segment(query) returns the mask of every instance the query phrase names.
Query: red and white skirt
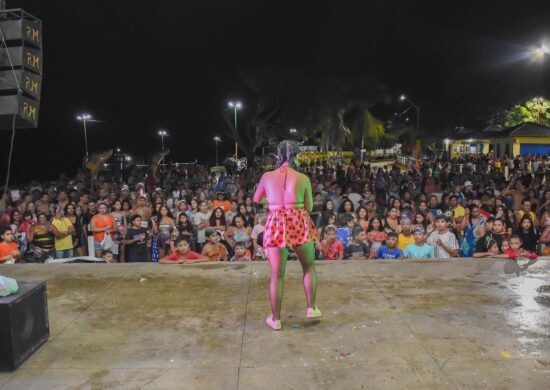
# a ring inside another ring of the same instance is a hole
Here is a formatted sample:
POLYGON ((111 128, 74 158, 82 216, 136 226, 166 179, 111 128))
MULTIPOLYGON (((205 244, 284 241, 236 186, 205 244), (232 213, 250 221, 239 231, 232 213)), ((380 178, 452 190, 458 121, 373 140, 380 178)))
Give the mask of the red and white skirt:
POLYGON ((265 224, 265 228, 263 238, 263 247, 277 247, 282 248, 290 246, 298 246, 310 242, 314 242, 316 234, 316 228, 307 210, 301 208, 297 209, 291 209, 273 210, 268 213, 265 224))

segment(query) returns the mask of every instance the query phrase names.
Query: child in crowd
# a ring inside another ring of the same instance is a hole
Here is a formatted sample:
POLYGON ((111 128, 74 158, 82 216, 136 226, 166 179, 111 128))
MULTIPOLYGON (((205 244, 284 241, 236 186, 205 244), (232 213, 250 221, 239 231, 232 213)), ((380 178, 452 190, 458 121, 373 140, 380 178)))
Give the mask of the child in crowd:
POLYGON ((320 249, 323 259, 328 260, 342 260, 344 253, 344 247, 342 243, 336 239, 337 233, 337 229, 335 225, 330 225, 325 228, 326 235, 326 239, 321 242, 320 249))
POLYGON ((353 239, 352 231, 355 225, 355 221, 353 216, 349 214, 344 214, 340 220, 340 225, 337 230, 337 240, 343 244, 345 250, 353 239))
POLYGON ((398 248, 403 252, 407 246, 415 242, 412 232, 412 224, 410 219, 406 217, 401 218, 400 226, 401 230, 398 236, 398 248))
POLYGON ((244 242, 236 242, 234 246, 234 255, 231 259, 231 261, 251 261, 250 257, 246 255, 246 247, 244 242))
POLYGON ((169 254, 175 252, 175 243, 180 239, 181 235, 180 231, 177 226, 173 226, 171 229, 170 233, 169 250, 169 254))
POLYGON ((21 259, 21 254, 18 247, 17 243, 15 241, 13 231, 8 227, 2 227, 0 230, 0 236, 1 240, 0 245, 0 264, 13 264, 21 259))
POLYGON ((207 241, 203 247, 202 251, 202 255, 207 257, 213 261, 228 261, 228 254, 227 250, 225 246, 219 242, 221 237, 218 231, 213 229, 207 229, 205 233, 207 241))
POLYGON ((185 263, 206 262, 210 261, 209 258, 191 250, 189 243, 186 239, 181 238, 176 244, 175 248, 176 250, 175 252, 159 260, 159 264, 181 264, 185 263))
POLYGON ((503 253, 508 259, 515 260, 520 257, 527 258, 531 260, 537 259, 537 255, 536 252, 531 252, 527 250, 522 247, 523 243, 520 237, 515 235, 510 238, 510 247, 503 253))
POLYGON ((108 263, 112 263, 116 261, 114 261, 114 256, 112 252, 108 250, 104 250, 102 253, 102 259, 108 263))
POLYGON ((448 224, 446 217, 443 213, 434 217, 435 230, 429 236, 427 242, 432 248, 434 251, 435 258, 449 258, 458 257, 459 253, 459 246, 455 235, 449 231, 448 224))
POLYGON ((377 252, 382 246, 387 237, 387 233, 384 231, 382 221, 379 217, 373 217, 369 223, 367 237, 367 241, 370 246, 371 253, 370 257, 375 258, 377 252))
POLYGON ((385 243, 376 253, 376 259, 380 259, 391 260, 399 259, 404 257, 404 254, 402 250, 398 248, 398 235, 394 232, 389 232, 387 236, 385 243))
POLYGON ((251 237, 253 245, 253 254, 254 260, 263 260, 267 259, 267 254, 265 250, 262 246, 264 228, 266 217, 266 213, 259 213, 257 224, 254 227, 251 234, 251 237))
POLYGON ((355 225, 352 231, 353 240, 350 242, 345 250, 345 259, 360 259, 364 260, 369 258, 370 254, 370 250, 368 245, 365 241, 366 235, 364 228, 359 225, 355 225))
POLYGON ((414 235, 415 242, 407 246, 404 252, 404 256, 409 258, 416 259, 433 259, 435 258, 432 247, 426 243, 426 230, 422 227, 418 227, 414 230, 413 237, 414 235))
POLYGON ((495 240, 489 240, 486 245, 487 245, 487 252, 475 252, 473 256, 474 258, 491 257, 496 257, 499 255, 499 251, 498 244, 495 240))

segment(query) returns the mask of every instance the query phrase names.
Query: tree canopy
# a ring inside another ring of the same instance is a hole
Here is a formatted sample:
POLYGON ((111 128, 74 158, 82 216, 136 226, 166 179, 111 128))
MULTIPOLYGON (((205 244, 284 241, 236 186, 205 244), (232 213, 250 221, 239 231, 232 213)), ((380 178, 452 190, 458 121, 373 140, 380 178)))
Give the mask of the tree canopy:
MULTIPOLYGON (((320 145, 327 150, 339 149, 351 145, 359 146, 364 135, 366 144, 374 145, 381 140, 385 133, 384 125, 373 116, 369 109, 372 105, 389 100, 385 86, 370 75, 351 77, 345 75, 328 77, 314 77, 294 68, 281 68, 270 66, 265 68, 244 70, 240 75, 241 83, 239 93, 245 96, 246 109, 239 113, 238 129, 234 128, 233 112, 226 109, 226 101, 222 106, 222 111, 228 127, 228 135, 239 143, 245 154, 250 157, 254 155, 256 148, 263 144, 277 139, 298 137, 320 145), (296 135, 288 134, 291 128, 296 130, 296 135)), ((227 96, 235 96, 235 90, 227 96)))
POLYGON ((540 124, 547 126, 550 126, 550 101, 545 99, 532 99, 527 101, 522 105, 518 104, 509 110, 506 111, 504 118, 503 125, 507 127, 515 126, 527 122, 539 123, 539 114, 540 116, 540 124))

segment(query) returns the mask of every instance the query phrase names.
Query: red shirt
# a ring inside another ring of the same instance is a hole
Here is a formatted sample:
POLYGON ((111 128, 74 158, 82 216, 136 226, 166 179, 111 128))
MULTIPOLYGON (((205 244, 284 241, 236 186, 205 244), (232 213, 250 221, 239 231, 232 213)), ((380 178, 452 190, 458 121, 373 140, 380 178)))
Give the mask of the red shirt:
POLYGON ((171 260, 177 261, 180 260, 193 260, 202 258, 202 255, 198 253, 191 250, 189 250, 186 255, 182 255, 182 254, 178 252, 174 252, 168 256, 166 256, 166 259, 171 260))
POLYGON ((344 250, 344 246, 343 245, 339 240, 335 240, 332 244, 330 244, 325 240, 324 240, 321 245, 323 256, 325 260, 338 260, 340 253, 343 257, 344 250))

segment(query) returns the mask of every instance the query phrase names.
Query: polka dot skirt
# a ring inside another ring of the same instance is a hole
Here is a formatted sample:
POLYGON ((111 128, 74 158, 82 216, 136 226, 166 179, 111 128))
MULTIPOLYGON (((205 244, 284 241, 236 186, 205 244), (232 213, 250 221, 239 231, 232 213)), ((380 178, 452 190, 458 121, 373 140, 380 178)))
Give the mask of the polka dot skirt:
POLYGON ((306 209, 287 209, 283 210, 276 210, 270 211, 266 219, 265 228, 263 239, 263 247, 278 247, 283 248, 289 246, 298 246, 310 242, 314 242, 316 231, 315 226, 306 209))

